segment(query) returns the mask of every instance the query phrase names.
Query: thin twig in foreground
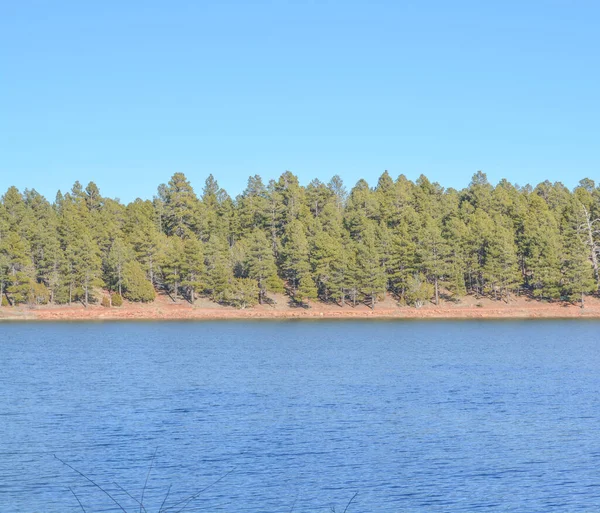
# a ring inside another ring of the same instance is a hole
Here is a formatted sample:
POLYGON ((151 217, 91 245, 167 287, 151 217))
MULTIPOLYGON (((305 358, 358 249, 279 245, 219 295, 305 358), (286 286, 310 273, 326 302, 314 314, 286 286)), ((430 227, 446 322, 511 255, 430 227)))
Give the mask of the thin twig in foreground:
POLYGON ((147 511, 146 509, 140 501, 134 497, 125 489, 122 486, 115 482, 113 482, 113 484, 126 494, 129 497, 143 508, 144 512, 147 513, 147 511))
POLYGON ((296 496, 292 505, 289 513, 293 513, 296 503, 298 499, 298 496, 296 496))
POLYGON ((141 496, 140 503, 140 513, 142 513, 142 508, 145 512, 145 509, 143 505, 144 496, 148 481, 151 472, 155 459, 158 449, 159 448, 156 448, 151 460, 150 464, 145 481, 141 496))
POLYGON ((54 454, 55 458, 62 463, 84 478, 92 484, 99 489, 113 501, 124 513, 128 513, 118 501, 107 491, 90 478, 75 468, 58 457, 54 454))
POLYGON ((346 513, 350 505, 354 500, 358 494, 358 490, 350 500, 346 506, 343 513, 346 513))
POLYGON ((234 468, 223 475, 218 479, 209 485, 200 490, 184 499, 163 510, 165 512, 173 509, 182 504, 184 504, 182 508, 176 511, 176 513, 179 513, 185 509, 190 502, 196 498, 202 493, 214 486, 224 479, 236 470, 235 466, 234 468))
POLYGON ((166 502, 171 490, 172 485, 169 485, 166 495, 159 509, 158 513, 162 513, 163 512, 163 508, 166 502))
POLYGON ((69 489, 73 495, 76 499, 84 513, 87 513, 81 502, 79 498, 75 493, 71 487, 69 487, 69 489))

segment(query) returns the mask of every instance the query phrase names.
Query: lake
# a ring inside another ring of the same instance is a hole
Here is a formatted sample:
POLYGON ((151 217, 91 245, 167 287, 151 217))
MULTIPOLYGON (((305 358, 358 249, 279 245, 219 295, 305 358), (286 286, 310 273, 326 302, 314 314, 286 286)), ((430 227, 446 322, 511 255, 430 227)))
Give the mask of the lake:
POLYGON ((497 511, 502 512, 588 512, 600 509, 600 321, 292 321, 0 324, 0 512, 80 513, 79 499, 87 513, 122 511, 106 494, 53 456, 59 457, 110 493, 130 513, 141 508, 123 489, 139 501, 148 475, 143 502, 148 513, 158 513, 169 489, 162 511, 259 512, 332 512, 364 513, 497 511))

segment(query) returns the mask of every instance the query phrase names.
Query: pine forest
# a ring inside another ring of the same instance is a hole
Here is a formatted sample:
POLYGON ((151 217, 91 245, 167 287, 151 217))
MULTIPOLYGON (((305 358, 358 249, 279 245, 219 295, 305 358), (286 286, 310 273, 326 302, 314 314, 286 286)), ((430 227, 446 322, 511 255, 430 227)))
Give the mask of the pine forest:
POLYGON ((598 294, 600 282, 598 259, 600 248, 600 190, 591 179, 583 179, 572 192, 560 183, 543 182, 535 187, 513 185, 504 179, 494 187, 480 171, 464 190, 446 189, 421 175, 414 183, 402 175, 395 180, 385 171, 373 188, 363 179, 349 190, 338 175, 325 184, 316 179, 304 187, 292 172, 287 172, 265 184, 260 176, 249 177, 245 192, 232 199, 210 175, 198 195, 184 175, 176 172, 167 184, 160 185, 153 200, 136 200, 128 204, 102 196, 94 182, 84 187, 78 182, 65 194, 59 192, 52 203, 34 190, 9 188, 0 201, 0 293, 2 308, 22 304, 88 304, 118 305, 123 301, 152 302, 159 293, 192 304, 201 297, 240 308, 273 302, 274 295, 285 293, 292 304, 307 307, 320 301, 348 308, 364 303, 373 309, 386 294, 400 304, 413 307, 459 300, 467 294, 507 302, 518 295, 548 301, 560 300, 583 304, 587 295, 598 294))

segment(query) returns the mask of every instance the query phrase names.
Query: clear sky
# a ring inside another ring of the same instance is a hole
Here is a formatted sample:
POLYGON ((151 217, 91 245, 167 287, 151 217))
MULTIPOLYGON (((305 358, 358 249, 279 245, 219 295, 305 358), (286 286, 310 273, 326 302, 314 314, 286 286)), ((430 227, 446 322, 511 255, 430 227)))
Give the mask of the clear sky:
POLYGON ((267 181, 290 169, 303 183, 340 174, 349 188, 362 176, 372 185, 386 168, 395 177, 401 173, 414 180, 422 173, 446 187, 466 187, 473 173, 481 168, 495 184, 501 177, 522 185, 549 179, 572 187, 583 177, 600 180, 600 1, 536 0, 293 1, 105 0, 96 2, 19 0, 0 2, 0 193, 10 186, 35 188, 52 200, 58 189, 68 190, 75 180, 96 182, 104 195, 129 201, 138 196, 149 199, 174 172, 184 172, 199 193, 209 172, 234 196, 245 188, 248 175, 259 174, 267 181))

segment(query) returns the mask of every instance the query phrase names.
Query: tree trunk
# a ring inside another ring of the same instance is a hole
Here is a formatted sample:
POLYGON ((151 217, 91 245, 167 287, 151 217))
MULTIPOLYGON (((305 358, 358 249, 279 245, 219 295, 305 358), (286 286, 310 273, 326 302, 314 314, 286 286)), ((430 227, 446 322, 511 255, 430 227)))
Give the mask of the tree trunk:
POLYGON ((439 306, 439 289, 438 282, 438 278, 436 275, 435 280, 435 302, 436 306, 439 306))
POLYGON ((581 205, 585 216, 585 226, 587 233, 588 240, 588 244, 590 247, 591 258, 592 262, 597 285, 597 291, 600 291, 600 275, 598 263, 597 252, 597 246, 593 236, 594 235, 593 224, 594 221, 591 220, 590 215, 585 206, 581 205))

